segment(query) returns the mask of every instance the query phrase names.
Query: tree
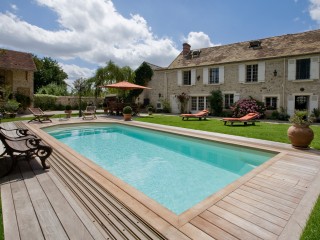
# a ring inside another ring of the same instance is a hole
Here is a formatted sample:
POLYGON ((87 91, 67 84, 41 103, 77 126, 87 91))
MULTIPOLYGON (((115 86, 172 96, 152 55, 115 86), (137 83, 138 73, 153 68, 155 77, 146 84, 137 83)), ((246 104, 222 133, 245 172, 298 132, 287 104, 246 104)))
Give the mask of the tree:
POLYGON ((41 59, 36 56, 33 57, 33 58, 37 68, 37 72, 34 73, 34 92, 36 92, 43 86, 45 86, 51 83, 55 83, 60 86, 60 85, 66 88, 67 90, 67 85, 65 81, 68 77, 68 76, 62 69, 59 65, 57 61, 54 60, 49 57, 45 57, 41 59))
POLYGON ((47 94, 57 96, 64 96, 68 95, 68 93, 67 88, 63 85, 57 85, 57 84, 53 82, 54 83, 50 83, 47 85, 43 86, 39 89, 38 89, 37 93, 40 94, 47 94))
MULTIPOLYGON (((142 86, 146 86, 147 84, 151 79, 153 75, 153 71, 151 67, 145 62, 143 62, 139 67, 139 68, 135 70, 135 84, 141 85, 142 86)), ((130 90, 129 98, 135 98, 139 96, 142 93, 143 89, 136 89, 131 91, 130 90)))

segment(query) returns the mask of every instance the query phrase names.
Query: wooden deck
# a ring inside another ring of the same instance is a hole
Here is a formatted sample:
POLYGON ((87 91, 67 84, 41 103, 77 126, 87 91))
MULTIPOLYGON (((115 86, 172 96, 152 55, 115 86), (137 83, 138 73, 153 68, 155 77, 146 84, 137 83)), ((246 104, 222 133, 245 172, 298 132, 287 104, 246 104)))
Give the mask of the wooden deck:
MULTIPOLYGON (((62 145, 48 137, 34 124, 29 126, 37 134, 46 139, 55 148, 54 153, 50 158, 51 169, 44 172, 36 158, 29 163, 21 160, 14 172, 8 177, 1 179, 1 195, 3 208, 5 239, 291 239, 298 239, 316 199, 320 192, 320 154, 316 151, 308 151, 304 152, 293 150, 284 144, 274 144, 278 147, 262 141, 257 143, 265 148, 273 149, 281 152, 278 156, 213 196, 207 199, 203 203, 186 213, 178 216, 166 211, 146 197, 110 175, 104 170, 62 145)), ((210 136, 197 132, 193 132, 194 136, 212 139, 221 138, 221 135, 210 136)), ((248 140, 247 145, 256 147, 256 139, 253 143, 248 140)), ((233 142, 242 138, 230 138, 225 141, 233 142)), ((181 131, 176 128, 169 128, 170 132, 181 131)), ((94 122, 105 122, 105 120, 94 120, 94 122)), ((182 130, 189 134, 193 131, 182 130)))

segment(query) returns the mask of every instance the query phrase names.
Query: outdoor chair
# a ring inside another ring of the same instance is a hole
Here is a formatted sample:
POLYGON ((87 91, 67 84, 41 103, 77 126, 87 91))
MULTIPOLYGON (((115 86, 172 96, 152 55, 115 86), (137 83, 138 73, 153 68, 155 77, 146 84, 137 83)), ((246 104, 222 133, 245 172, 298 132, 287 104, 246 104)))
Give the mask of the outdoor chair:
POLYGON ((260 122, 255 119, 260 115, 257 113, 249 113, 244 116, 239 118, 224 118, 220 121, 223 121, 226 126, 229 121, 232 126, 235 123, 244 123, 244 125, 248 125, 246 124, 251 123, 253 125, 255 125, 256 122, 260 122))
POLYGON ((183 121, 186 117, 186 121, 187 120, 190 118, 199 118, 197 119, 202 120, 202 117, 205 121, 209 113, 207 110, 203 110, 199 112, 194 114, 182 114, 181 113, 180 118, 181 116, 183 121))
MULTIPOLYGON (((11 158, 11 167, 6 171, 4 175, 8 174, 13 168, 16 163, 18 158, 22 156, 27 160, 31 160, 31 157, 37 156, 41 161, 43 169, 47 169, 51 167, 45 163, 46 159, 50 156, 52 152, 52 148, 50 146, 43 144, 42 140, 34 135, 29 134, 21 136, 11 137, 5 134, 1 128, 0 135, 0 139, 4 147, 4 151, 0 156, 7 155, 11 158)), ((22 133, 26 130, 14 129, 12 131, 17 131, 18 135, 22 132, 22 133)))
POLYGON ((94 106, 87 106, 85 111, 83 111, 83 119, 97 119, 96 115, 95 111, 96 113, 96 107, 94 106))
POLYGON ((34 116, 35 117, 28 122, 32 122, 34 121, 42 123, 43 122, 52 122, 52 120, 50 118, 54 116, 54 114, 47 114, 43 112, 40 108, 28 108, 30 112, 34 115, 34 116))

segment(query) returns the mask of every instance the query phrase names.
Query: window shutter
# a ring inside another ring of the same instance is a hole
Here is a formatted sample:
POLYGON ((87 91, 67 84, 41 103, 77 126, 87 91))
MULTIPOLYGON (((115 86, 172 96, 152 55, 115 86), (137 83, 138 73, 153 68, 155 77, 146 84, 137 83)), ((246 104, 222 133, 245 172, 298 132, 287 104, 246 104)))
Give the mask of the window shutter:
POLYGON ((237 93, 235 94, 234 95, 234 103, 237 103, 235 102, 239 101, 240 97, 240 95, 241 94, 237 93))
POLYGON ((318 107, 318 95, 312 95, 310 99, 310 111, 313 111, 313 109, 317 109, 318 107))
POLYGON ((319 79, 319 57, 312 57, 311 60, 310 75, 310 79, 319 79))
POLYGON ((177 85, 178 83, 178 86, 181 86, 182 84, 182 71, 180 70, 177 71, 177 77, 178 81, 177 85))
POLYGON ((203 68, 203 83, 204 85, 208 85, 209 79, 208 68, 203 68))
POLYGON ((195 85, 196 79, 196 69, 192 69, 191 72, 191 85, 195 85))
POLYGON ((245 66, 246 65, 243 64, 239 65, 239 81, 240 83, 244 83, 245 81, 245 66))
POLYGON ((265 62, 259 62, 258 65, 258 82, 265 82, 265 62))
POLYGON ((220 66, 219 69, 219 82, 220 84, 224 83, 224 66, 220 66))
POLYGON ((288 62, 288 80, 295 80, 296 78, 296 59, 289 59, 288 62))
POLYGON ((294 97, 290 95, 289 97, 288 95, 288 99, 287 112, 290 117, 291 116, 294 114, 295 106, 294 101, 294 97))

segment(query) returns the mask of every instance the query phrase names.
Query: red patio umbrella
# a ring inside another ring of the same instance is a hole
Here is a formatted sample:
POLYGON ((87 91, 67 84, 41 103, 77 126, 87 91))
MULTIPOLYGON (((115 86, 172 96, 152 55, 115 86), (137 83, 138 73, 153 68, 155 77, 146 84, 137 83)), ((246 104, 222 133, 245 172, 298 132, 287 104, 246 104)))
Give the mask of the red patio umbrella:
POLYGON ((125 81, 120 81, 122 82, 100 86, 102 88, 116 88, 125 90, 142 89, 152 89, 144 86, 143 86, 135 84, 125 81))

